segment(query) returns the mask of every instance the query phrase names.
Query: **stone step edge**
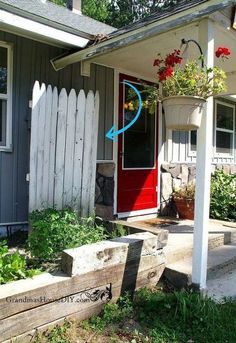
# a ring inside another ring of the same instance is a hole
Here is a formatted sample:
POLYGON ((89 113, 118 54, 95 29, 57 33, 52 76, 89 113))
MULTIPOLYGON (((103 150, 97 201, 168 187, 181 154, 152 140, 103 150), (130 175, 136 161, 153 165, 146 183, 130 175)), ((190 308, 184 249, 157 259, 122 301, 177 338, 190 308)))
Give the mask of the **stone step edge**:
MULTIPOLYGON (((164 275, 167 279, 170 282, 178 288, 182 288, 189 287, 192 283, 192 273, 189 273, 181 271, 177 268, 174 267, 175 262, 171 264, 167 264, 165 269, 164 271, 164 275)), ((212 266, 208 266, 207 269, 207 280, 210 280, 218 278, 222 276, 231 271, 236 269, 236 253, 235 256, 227 260, 212 266)), ((183 259, 183 263, 186 260, 190 260, 188 259, 183 259)))
MULTIPOLYGON (((176 249, 169 250, 167 250, 172 248, 168 247, 168 242, 167 245, 163 250, 165 254, 167 262, 167 264, 171 264, 173 263, 192 256, 193 244, 191 243, 185 246, 184 249, 181 247, 176 248, 176 249)), ((211 250, 224 245, 224 234, 215 234, 213 235, 209 234, 208 243, 208 249, 211 250)))

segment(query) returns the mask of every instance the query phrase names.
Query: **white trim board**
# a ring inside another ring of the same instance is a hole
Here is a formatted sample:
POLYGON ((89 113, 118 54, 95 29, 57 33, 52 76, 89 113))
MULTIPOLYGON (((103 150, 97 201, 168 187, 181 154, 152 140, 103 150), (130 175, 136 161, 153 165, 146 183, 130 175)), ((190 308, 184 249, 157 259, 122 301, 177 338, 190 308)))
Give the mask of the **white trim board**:
POLYGON ((148 209, 135 211, 125 212, 117 213, 118 218, 125 218, 135 216, 137 216, 151 214, 157 214, 158 209, 157 207, 155 208, 148 209))
POLYGON ((73 34, 57 29, 51 27, 19 16, 0 9, 0 28, 8 30, 14 33, 26 36, 33 36, 39 39, 51 40, 58 43, 62 46, 79 47, 84 48, 87 44, 89 40, 73 34))

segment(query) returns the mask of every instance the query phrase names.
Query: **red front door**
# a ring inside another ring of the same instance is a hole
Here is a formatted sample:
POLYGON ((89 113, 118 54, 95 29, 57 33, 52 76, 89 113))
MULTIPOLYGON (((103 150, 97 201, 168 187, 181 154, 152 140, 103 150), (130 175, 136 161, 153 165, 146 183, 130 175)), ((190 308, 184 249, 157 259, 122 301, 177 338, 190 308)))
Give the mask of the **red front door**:
MULTIPOLYGON (((157 134, 156 115, 149 113, 147 109, 143 106, 139 119, 126 131, 118 136, 118 192, 117 211, 118 213, 153 209, 157 208, 157 134)), ((135 94, 130 91, 130 87, 122 82, 126 80, 133 85, 140 91, 144 88, 137 79, 121 74, 119 86, 119 130, 128 125, 137 112, 134 100, 130 103, 130 99, 134 99, 135 94)), ((143 104, 145 101, 145 94, 141 93, 143 104)))

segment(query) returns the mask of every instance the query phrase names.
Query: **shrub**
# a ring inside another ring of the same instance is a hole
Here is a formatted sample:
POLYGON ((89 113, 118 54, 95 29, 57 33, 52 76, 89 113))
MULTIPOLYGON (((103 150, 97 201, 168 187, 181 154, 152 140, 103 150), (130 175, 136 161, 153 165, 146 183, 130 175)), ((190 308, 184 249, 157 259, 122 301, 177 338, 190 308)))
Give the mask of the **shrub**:
POLYGON ((76 213, 69 209, 58 210, 52 209, 48 209, 40 211, 34 211, 30 216, 30 222, 32 230, 28 240, 28 247, 32 255, 42 261, 52 261, 58 258, 63 250, 69 248, 78 247, 82 245, 96 242, 106 238, 105 229, 101 226, 96 225, 93 218, 79 218, 76 213))
POLYGON ((211 194, 210 213, 210 217, 216 219, 231 221, 236 221, 236 175, 229 175, 218 169, 212 176, 211 183, 211 194))
POLYGON ((2 241, 1 243, 0 241, 0 284, 4 284, 11 281, 27 278, 37 274, 41 271, 38 270, 30 269, 27 268, 27 264, 26 257, 19 254, 21 253, 18 252, 10 253, 7 245, 6 241, 2 241))

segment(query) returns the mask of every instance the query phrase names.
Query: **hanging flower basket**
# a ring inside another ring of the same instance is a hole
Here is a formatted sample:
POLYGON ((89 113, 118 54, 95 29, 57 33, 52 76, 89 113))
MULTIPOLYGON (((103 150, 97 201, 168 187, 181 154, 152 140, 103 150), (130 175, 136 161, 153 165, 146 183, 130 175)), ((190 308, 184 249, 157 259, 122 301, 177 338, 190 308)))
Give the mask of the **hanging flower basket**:
POLYGON ((201 124, 202 115, 206 101, 205 99, 197 96, 171 96, 163 99, 162 102, 165 114, 166 126, 169 129, 181 131, 195 130, 199 128, 201 124))

